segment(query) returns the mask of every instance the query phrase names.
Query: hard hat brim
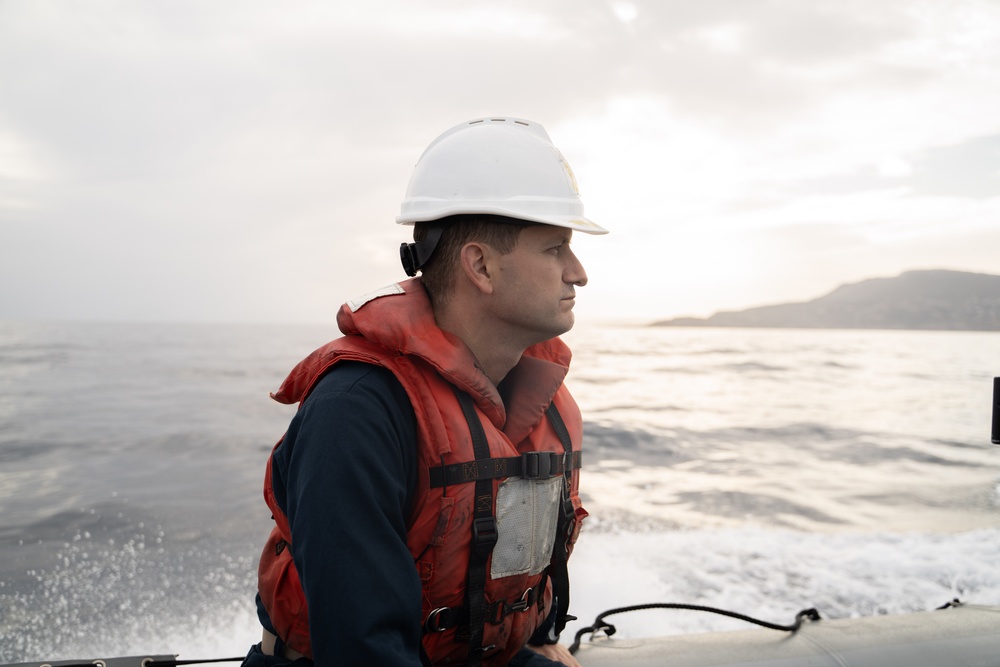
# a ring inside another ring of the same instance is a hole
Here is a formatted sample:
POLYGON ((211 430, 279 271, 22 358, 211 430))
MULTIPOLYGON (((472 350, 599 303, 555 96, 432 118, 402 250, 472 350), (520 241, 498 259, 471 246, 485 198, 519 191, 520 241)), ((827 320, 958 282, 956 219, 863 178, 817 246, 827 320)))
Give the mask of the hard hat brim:
POLYGON ((409 212, 396 217, 396 223, 402 225, 412 225, 418 222, 430 222, 457 215, 495 215, 530 222, 550 225, 569 229, 595 235, 608 234, 608 230, 583 216, 540 215, 530 214, 515 209, 498 206, 479 206, 471 207, 441 206, 421 212, 409 212))

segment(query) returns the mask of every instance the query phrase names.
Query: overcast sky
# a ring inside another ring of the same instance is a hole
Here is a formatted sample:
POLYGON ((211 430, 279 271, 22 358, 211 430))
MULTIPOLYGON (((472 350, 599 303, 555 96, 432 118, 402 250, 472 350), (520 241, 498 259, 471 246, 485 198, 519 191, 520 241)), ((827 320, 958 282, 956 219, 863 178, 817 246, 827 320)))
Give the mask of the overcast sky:
POLYGON ((410 230, 393 224, 411 169, 425 146, 442 131, 462 121, 489 115, 517 116, 542 123, 575 170, 588 216, 613 232, 605 237, 576 236, 574 244, 592 279, 577 297, 580 320, 642 320, 814 298, 845 282, 927 267, 1000 273, 1000 2, 960 0, 689 0, 371 1, 364 2, 0 0, 0 318, 34 319, 331 322, 341 301, 403 278, 397 249, 410 230))

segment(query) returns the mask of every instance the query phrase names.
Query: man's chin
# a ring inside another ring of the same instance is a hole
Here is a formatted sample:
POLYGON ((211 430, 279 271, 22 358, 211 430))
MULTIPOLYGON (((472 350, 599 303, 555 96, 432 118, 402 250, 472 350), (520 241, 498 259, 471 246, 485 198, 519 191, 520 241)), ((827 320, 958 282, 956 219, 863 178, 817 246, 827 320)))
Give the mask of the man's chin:
POLYGON ((566 333, 572 329, 575 323, 575 315, 571 310, 570 312, 565 313, 563 318, 561 319, 560 324, 556 333, 553 333, 553 337, 561 335, 566 333))

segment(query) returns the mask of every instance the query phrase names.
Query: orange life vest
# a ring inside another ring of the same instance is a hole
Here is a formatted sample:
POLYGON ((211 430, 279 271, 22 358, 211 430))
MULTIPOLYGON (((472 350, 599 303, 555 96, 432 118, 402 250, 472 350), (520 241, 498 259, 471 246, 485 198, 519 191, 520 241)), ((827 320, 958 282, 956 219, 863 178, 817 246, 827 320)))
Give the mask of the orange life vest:
MULTIPOLYGON (((532 477, 539 460, 567 491, 562 500, 569 527, 555 538, 568 557, 585 515, 578 492, 582 427, 579 409, 563 383, 570 359, 569 349, 557 338, 529 348, 505 379, 506 405, 462 341, 436 327, 427 297, 417 278, 358 302, 346 303, 338 314, 338 323, 345 336, 319 348, 295 367, 272 398, 286 404, 304 401, 323 374, 342 361, 360 361, 385 367, 396 376, 410 399, 417 420, 418 484, 408 525, 407 544, 422 584, 423 649, 434 664, 466 664, 471 642, 480 645, 481 663, 503 665, 521 648, 550 612, 552 591, 545 562, 522 571, 505 564, 498 568, 494 553, 484 554, 485 577, 477 602, 469 606, 470 558, 475 562, 474 536, 488 541, 497 516, 496 502, 504 483, 532 477), (470 420, 464 415, 456 390, 471 398, 466 400, 481 425, 490 460, 477 461, 470 420), (559 414, 546 413, 551 403, 559 414), (572 453, 563 451, 571 443, 572 453)), ((295 539, 271 489, 271 462, 269 458, 263 495, 276 520, 259 565, 259 594, 277 633, 287 646, 311 657, 307 604, 291 554, 295 539)), ((499 525, 501 544, 508 526, 499 525)))

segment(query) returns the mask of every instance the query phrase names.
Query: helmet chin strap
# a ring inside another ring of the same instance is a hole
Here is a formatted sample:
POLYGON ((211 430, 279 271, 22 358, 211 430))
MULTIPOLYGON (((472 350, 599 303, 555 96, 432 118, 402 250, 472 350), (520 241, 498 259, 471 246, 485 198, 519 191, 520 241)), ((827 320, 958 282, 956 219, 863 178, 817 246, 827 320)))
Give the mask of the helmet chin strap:
POLYGON ((408 276, 413 277, 430 259, 439 241, 444 229, 443 225, 430 226, 424 239, 420 241, 411 243, 400 243, 400 257, 404 270, 408 276))

